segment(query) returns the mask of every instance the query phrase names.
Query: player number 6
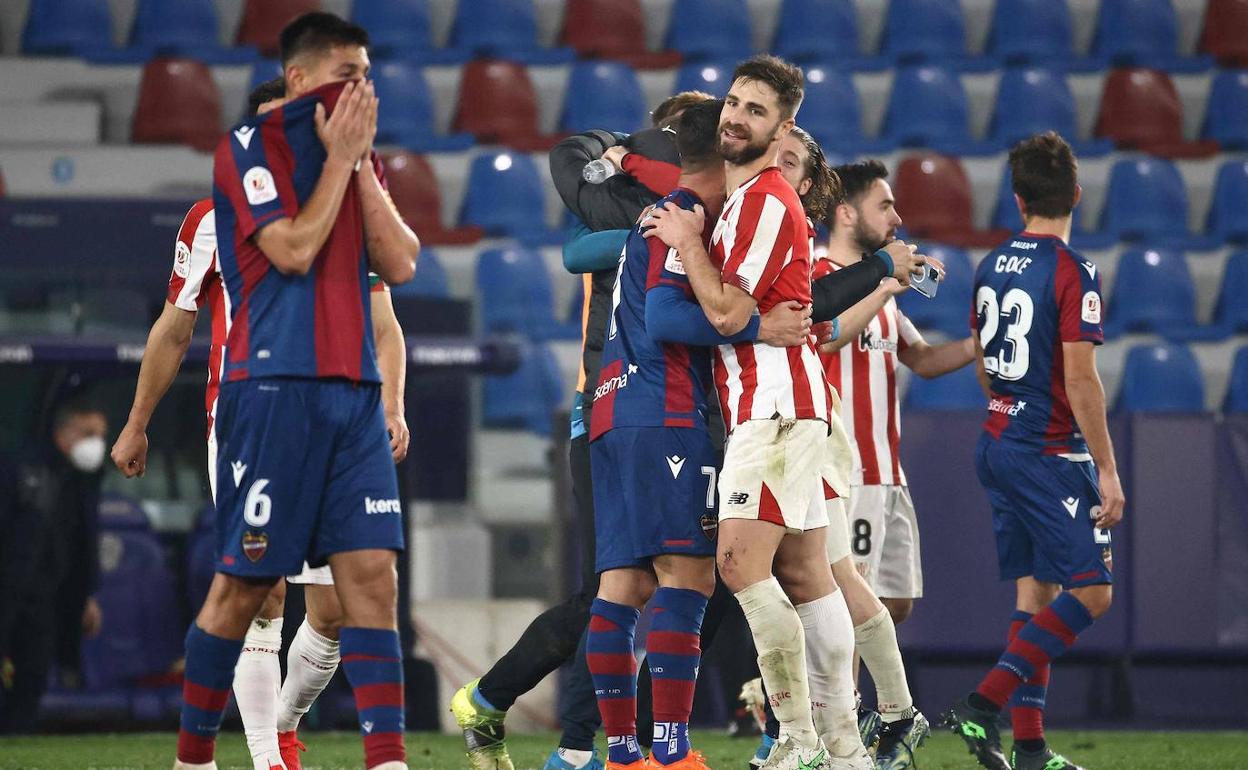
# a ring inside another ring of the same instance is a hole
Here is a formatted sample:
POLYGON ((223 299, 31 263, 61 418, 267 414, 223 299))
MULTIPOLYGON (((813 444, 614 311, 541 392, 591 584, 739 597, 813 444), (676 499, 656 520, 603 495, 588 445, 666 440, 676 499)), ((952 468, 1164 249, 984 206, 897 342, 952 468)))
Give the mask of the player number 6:
POLYGON ((269 522, 271 515, 272 500, 264 491, 269 483, 269 479, 259 479, 252 484, 245 499, 243 518, 250 527, 263 527, 269 522))

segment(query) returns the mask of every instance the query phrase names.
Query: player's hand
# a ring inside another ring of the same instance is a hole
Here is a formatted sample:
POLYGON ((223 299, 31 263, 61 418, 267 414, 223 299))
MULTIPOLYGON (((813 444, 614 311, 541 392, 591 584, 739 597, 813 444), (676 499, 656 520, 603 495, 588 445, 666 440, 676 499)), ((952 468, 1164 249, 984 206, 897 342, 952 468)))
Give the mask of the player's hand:
POLYGON ((352 81, 345 85, 332 114, 327 117, 323 103, 317 103, 314 119, 317 133, 330 157, 353 164, 360 160, 371 147, 376 130, 376 99, 372 84, 352 81))
POLYGON ((697 204, 692 211, 673 205, 657 206, 651 211, 648 220, 643 220, 643 226, 649 226, 642 232, 645 237, 656 237, 671 248, 676 248, 678 252, 693 240, 700 243, 706 220, 705 212, 702 204, 697 204))
POLYGON ((615 145, 604 151, 602 158, 610 163, 619 171, 623 170, 622 162, 625 155, 629 154, 629 151, 621 145, 615 145))
POLYGON ((821 346, 835 342, 833 335, 835 328, 833 321, 825 321, 813 325, 811 331, 816 339, 816 343, 821 346))
POLYGON ((110 457, 115 466, 121 471, 126 478, 131 478, 144 475, 149 444, 145 431, 127 423, 111 450, 110 457))
POLYGON ((903 285, 892 276, 888 276, 881 280, 879 285, 879 289, 889 296, 898 296, 904 293, 908 290, 907 286, 903 285))
POLYGON ((928 260, 925 256, 918 254, 916 246, 908 244, 900 240, 893 240, 883 247, 892 259, 894 266, 893 277, 907 289, 911 277, 920 275, 922 267, 928 260))
POLYGON ((1095 519, 1095 526, 1101 529, 1110 529, 1120 523, 1123 517, 1125 506, 1125 497, 1119 477, 1116 471, 1107 471, 1099 468, 1098 473, 1099 488, 1101 496, 1100 510, 1095 519))
POLYGON ((787 301, 776 305, 763 315, 760 322, 758 340, 773 347, 789 347, 805 344, 811 331, 811 320, 812 307, 795 301, 787 301))
POLYGON ((385 421, 390 441, 390 446, 395 464, 402 461, 407 455, 410 439, 410 433, 403 414, 386 412, 385 421))
POLYGON ((97 601, 94 597, 89 597, 84 608, 81 625, 84 638, 92 638, 99 634, 102 622, 102 613, 99 605, 97 601))
POLYGON ((938 273, 940 282, 945 280, 946 272, 945 264, 940 259, 923 254, 918 255, 924 258, 926 264, 936 269, 938 273))

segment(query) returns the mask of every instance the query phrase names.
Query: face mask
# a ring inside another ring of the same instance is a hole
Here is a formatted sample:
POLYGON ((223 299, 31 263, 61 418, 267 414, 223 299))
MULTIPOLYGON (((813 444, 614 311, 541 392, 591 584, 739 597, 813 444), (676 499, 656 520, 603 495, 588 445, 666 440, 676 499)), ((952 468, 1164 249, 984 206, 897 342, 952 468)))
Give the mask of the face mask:
POLYGON ((94 436, 77 441, 70 449, 69 458, 74 467, 83 472, 92 473, 99 470, 105 458, 106 446, 104 439, 98 436, 94 436))

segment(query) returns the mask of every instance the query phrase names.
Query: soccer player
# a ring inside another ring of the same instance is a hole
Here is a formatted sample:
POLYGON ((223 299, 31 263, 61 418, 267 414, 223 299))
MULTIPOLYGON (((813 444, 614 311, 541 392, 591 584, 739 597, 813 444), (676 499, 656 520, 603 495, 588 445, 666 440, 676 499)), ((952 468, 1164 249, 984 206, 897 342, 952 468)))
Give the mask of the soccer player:
MULTIPOLYGON (((739 600, 754 638, 760 669, 780 725, 780 739, 763 767, 873 768, 858 733, 850 671, 854 625, 828 565, 826 538, 836 538, 848 554, 848 531, 828 527, 824 490, 847 495, 852 454, 812 339, 802 346, 783 351, 754 343, 723 344, 716 349, 714 374, 721 407, 730 433, 718 486, 720 495, 718 561, 721 577, 739 600), (808 686, 808 662, 816 692, 808 686), (820 728, 812 721, 812 699, 820 728)), ((737 334, 757 310, 765 311, 782 302, 811 303, 810 231, 798 195, 776 166, 780 143, 792 128, 803 91, 801 70, 772 56, 759 56, 738 65, 721 115, 719 149, 724 158, 729 197, 714 227, 709 255, 701 242, 704 214, 668 207, 652 214, 656 227, 650 232, 676 250, 699 302, 720 334, 737 334)), ((908 253, 905 244, 890 244, 889 249, 908 253)))
POLYGON ((1026 229, 988 254, 976 271, 971 322, 978 354, 977 368, 990 398, 989 415, 976 448, 977 472, 991 503, 1001 579, 1017 583, 1017 603, 1004 653, 974 691, 954 705, 946 720, 984 767, 1007 770, 1077 770, 1075 765, 1046 746, 1041 719, 1050 666, 1112 604, 1111 529, 1122 520, 1125 501, 1106 420, 1104 393, 1095 362, 1095 346, 1103 341, 1100 277, 1096 266, 1068 247, 1073 209, 1080 199, 1075 155, 1068 143, 1053 131, 1021 141, 1009 154, 1014 196, 1026 229), (996 720, 1014 695, 1012 763, 1005 762, 996 720))
POLYGON ((388 202, 369 161, 378 107, 371 85, 364 82, 369 66, 366 31, 329 14, 313 13, 294 20, 281 34, 282 60, 290 103, 233 129, 220 143, 214 161, 214 202, 218 232, 218 255, 231 318, 215 425, 219 441, 217 506, 218 571, 203 608, 188 633, 183 710, 176 767, 213 767, 215 737, 246 630, 276 579, 310 565, 330 564, 345 616, 339 639, 342 664, 355 692, 364 738, 366 767, 405 768, 401 655, 396 627, 395 552, 403 547, 397 484, 386 430, 367 301, 369 264, 387 284, 410 280, 419 243, 388 202))

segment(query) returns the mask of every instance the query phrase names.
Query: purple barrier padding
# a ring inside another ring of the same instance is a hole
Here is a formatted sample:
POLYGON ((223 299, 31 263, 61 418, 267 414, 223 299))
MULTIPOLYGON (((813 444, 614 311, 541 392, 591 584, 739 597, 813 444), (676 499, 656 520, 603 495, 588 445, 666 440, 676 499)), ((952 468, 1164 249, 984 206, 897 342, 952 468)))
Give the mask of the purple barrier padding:
POLYGON ((1148 415, 1132 419, 1130 453, 1134 474, 1127 493, 1132 545, 1136 559, 1134 571, 1133 639, 1136 650, 1206 650, 1217 647, 1217 575, 1215 423, 1211 415, 1148 415))
POLYGON ((1218 605, 1218 641, 1222 647, 1248 648, 1248 414, 1227 415, 1219 429, 1217 475, 1217 549, 1218 580, 1216 594, 1218 605))
MULTIPOLYGON (((1248 728, 1248 668, 1241 664, 1230 665, 1218 662, 1197 666, 1184 666, 1135 664, 1132 673, 1132 683, 1136 720, 1178 726, 1196 723, 1200 729, 1248 728)), ((1233 767, 1248 766, 1247 762, 1233 767)))

